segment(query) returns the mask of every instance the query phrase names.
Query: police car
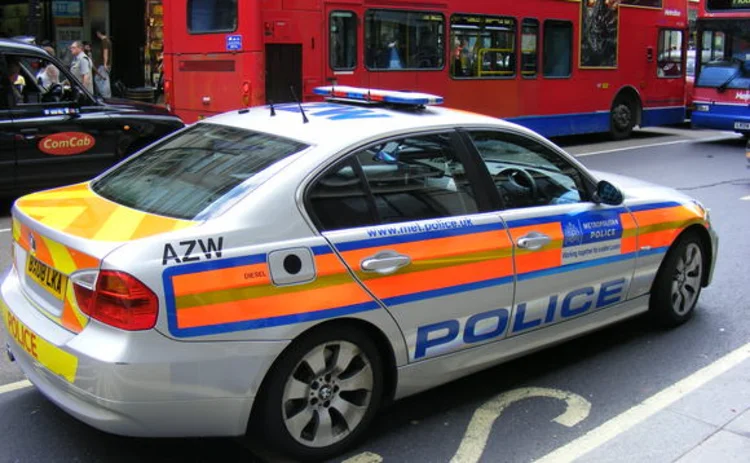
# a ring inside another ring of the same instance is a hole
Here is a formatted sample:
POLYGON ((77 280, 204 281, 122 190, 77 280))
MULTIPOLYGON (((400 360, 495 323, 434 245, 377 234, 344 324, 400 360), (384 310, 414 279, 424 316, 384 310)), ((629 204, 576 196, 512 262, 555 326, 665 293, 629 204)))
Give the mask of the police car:
POLYGON ((705 207, 681 193, 629 178, 589 171, 551 142, 522 127, 492 118, 438 107, 442 99, 434 95, 342 87, 316 88, 325 101, 244 109, 206 119, 156 143, 89 182, 36 193, 18 199, 12 211, 13 265, 4 275, 0 290, 10 354, 40 391, 72 415, 99 429, 128 436, 251 436, 299 459, 323 459, 341 452, 363 435, 379 406, 544 347, 648 311, 657 324, 674 327, 691 318, 701 291, 711 281, 718 241, 705 207))
POLYGON ((181 120, 162 108, 145 103, 114 99, 102 100, 91 95, 60 61, 40 48, 13 40, 0 40, 0 147, 0 196, 9 196, 44 188, 68 184, 89 179, 141 148, 169 133, 183 127, 181 120))

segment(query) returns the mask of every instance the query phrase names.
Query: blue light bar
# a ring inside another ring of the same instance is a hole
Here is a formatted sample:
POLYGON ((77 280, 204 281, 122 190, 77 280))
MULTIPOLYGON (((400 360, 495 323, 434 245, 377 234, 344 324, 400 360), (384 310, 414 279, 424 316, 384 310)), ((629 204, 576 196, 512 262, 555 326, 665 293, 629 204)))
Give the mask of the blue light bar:
POLYGON ((443 103, 443 97, 425 93, 384 90, 380 89, 373 89, 345 86, 325 86, 314 88, 313 92, 317 95, 321 95, 330 99, 338 99, 368 102, 379 102, 393 104, 417 106, 426 105, 437 105, 443 103))

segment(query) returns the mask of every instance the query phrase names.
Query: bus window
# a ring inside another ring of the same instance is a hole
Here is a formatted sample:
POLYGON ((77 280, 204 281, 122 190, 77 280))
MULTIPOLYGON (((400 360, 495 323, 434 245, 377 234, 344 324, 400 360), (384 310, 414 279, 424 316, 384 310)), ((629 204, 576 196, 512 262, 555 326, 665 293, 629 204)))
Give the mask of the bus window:
POLYGON ((557 21, 549 20, 544 22, 543 51, 543 68, 544 76, 556 78, 565 77, 570 77, 572 69, 572 35, 573 27, 571 22, 565 21, 557 21))
POLYGON ((356 16, 353 12, 343 11, 334 11, 330 14, 329 23, 329 64, 332 70, 353 70, 356 66, 357 34, 357 20, 356 16))
POLYGON ((411 11, 369 10, 366 13, 365 30, 366 62, 367 68, 371 70, 430 69, 442 69, 444 61, 444 17, 439 13, 411 11))
POLYGON ((512 18, 468 15, 452 15, 451 20, 451 75, 456 78, 483 78, 514 77, 516 64, 515 42, 516 33, 516 20, 512 18))
POLYGON ((187 7, 187 14, 188 30, 190 34, 201 34, 223 32, 231 32, 237 30, 237 19, 238 15, 237 4, 237 0, 188 0, 187 7))
POLYGON ((661 78, 673 78, 682 76, 682 53, 683 33, 679 30, 674 30, 664 29, 659 32, 657 59, 657 76, 661 78))
POLYGON ((538 64, 538 48, 539 26, 539 21, 535 19, 523 19, 522 25, 521 46, 521 72, 524 78, 534 78, 537 76, 538 64))

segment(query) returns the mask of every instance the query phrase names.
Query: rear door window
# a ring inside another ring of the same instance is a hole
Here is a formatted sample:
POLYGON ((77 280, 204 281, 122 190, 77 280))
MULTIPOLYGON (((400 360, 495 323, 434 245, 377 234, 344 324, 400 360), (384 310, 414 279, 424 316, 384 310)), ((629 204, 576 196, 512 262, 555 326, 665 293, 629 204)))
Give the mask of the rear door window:
POLYGON ((207 218, 235 199, 256 187, 280 168, 296 154, 306 149, 308 145, 292 140, 260 132, 205 123, 193 126, 122 164, 92 183, 93 190, 98 194, 112 201, 138 210, 186 220, 198 220, 207 218))
POLYGON ((237 30, 237 21, 238 15, 237 0, 188 0, 187 7, 187 15, 188 29, 191 34, 201 34, 223 32, 231 32, 237 30))

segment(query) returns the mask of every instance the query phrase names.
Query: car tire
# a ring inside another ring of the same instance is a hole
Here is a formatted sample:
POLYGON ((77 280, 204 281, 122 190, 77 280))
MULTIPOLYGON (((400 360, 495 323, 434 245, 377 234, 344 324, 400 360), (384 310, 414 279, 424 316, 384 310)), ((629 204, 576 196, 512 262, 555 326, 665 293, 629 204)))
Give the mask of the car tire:
POLYGON ((260 411, 255 427, 263 434, 267 443, 277 451, 301 461, 321 461, 340 454, 360 439, 376 413, 382 398, 383 384, 382 363, 376 345, 363 330, 348 325, 330 325, 325 329, 317 330, 296 340, 279 358, 270 372, 257 403, 260 411))
POLYGON ((700 295, 705 269, 705 250, 699 236, 694 232, 687 232, 681 236, 668 252, 656 276, 651 293, 649 311, 655 323, 660 327, 669 328, 679 326, 691 318, 700 295))

